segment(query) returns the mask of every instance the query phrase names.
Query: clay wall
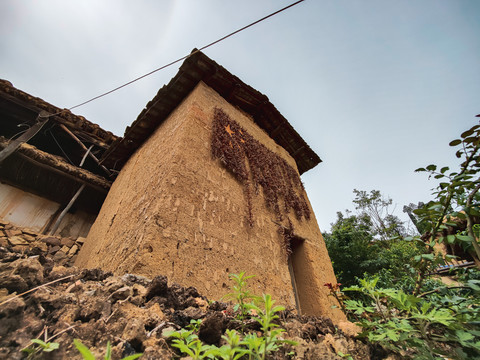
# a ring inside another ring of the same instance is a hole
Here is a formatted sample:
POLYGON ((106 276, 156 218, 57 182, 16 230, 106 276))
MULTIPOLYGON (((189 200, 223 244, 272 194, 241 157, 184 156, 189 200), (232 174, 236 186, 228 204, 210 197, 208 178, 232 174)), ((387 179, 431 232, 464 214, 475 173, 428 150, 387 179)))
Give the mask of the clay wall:
POLYGON ((120 274, 128 272, 151 277, 161 274, 184 286, 193 286, 211 299, 219 299, 229 291, 228 274, 244 271, 255 276, 251 282, 254 293, 270 293, 279 303, 292 307, 296 306, 291 273, 295 273, 296 287, 302 293, 298 297, 302 313, 330 316, 335 322, 346 319, 339 309, 332 309, 334 302, 323 283, 336 283, 332 267, 323 239, 308 201, 311 218, 298 220, 291 212, 284 217, 283 226, 287 226, 286 219, 290 219, 296 237, 302 244, 294 247, 290 267, 287 260, 277 217, 266 205, 260 188, 258 194, 252 193, 251 200, 253 227, 248 224, 247 208, 244 186, 211 155, 212 126, 215 108, 219 108, 262 144, 285 160, 296 170, 296 162, 245 114, 233 106, 205 84, 199 83, 192 92, 129 160, 116 179, 77 259, 76 265, 89 268, 98 267, 120 274))

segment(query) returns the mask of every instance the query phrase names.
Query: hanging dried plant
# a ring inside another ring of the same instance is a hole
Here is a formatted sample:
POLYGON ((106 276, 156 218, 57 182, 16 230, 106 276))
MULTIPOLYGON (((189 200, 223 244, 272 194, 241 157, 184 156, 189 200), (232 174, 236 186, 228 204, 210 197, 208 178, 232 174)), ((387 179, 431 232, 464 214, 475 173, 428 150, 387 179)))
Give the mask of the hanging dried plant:
POLYGON ((223 165, 245 186, 245 195, 247 203, 247 216, 249 223, 253 227, 253 218, 251 202, 252 193, 250 187, 252 185, 257 195, 261 186, 267 207, 273 210, 278 220, 282 220, 282 214, 288 214, 291 208, 299 220, 303 217, 308 220, 310 216, 310 210, 303 195, 303 186, 297 172, 281 157, 270 150, 253 137, 236 122, 220 109, 216 108, 214 114, 212 141, 211 149, 213 158, 219 159, 223 165))

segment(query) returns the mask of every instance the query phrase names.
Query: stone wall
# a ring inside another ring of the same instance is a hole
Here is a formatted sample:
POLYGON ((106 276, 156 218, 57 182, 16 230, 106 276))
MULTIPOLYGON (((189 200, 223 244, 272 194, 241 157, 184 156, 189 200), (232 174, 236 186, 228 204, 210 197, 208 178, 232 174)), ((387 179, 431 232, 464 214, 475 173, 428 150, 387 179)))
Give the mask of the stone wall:
POLYGON ((99 267, 117 274, 132 273, 152 277, 161 274, 184 286, 194 286, 212 299, 220 299, 228 289, 228 274, 244 272, 256 276, 251 282, 255 293, 269 293, 282 304, 292 307, 296 307, 295 294, 292 285, 292 271, 297 281, 301 311, 306 314, 327 315, 337 322, 345 318, 340 310, 331 308, 336 303, 323 284, 336 282, 328 253, 308 200, 307 205, 312 215, 309 220, 299 219, 291 212, 286 214, 281 221, 265 203, 261 187, 252 193, 250 205, 253 217, 253 227, 249 223, 244 186, 211 155, 212 126, 215 108, 219 108, 268 149, 282 158, 298 173, 295 160, 254 123, 249 115, 234 107, 208 86, 200 82, 193 91, 130 159, 117 177, 76 261, 77 266, 90 268, 99 267), (279 233, 279 228, 293 228, 294 237, 301 240, 292 259, 295 263, 289 265, 286 259, 283 238, 279 233))
POLYGON ((82 237, 76 238, 44 235, 27 228, 17 227, 10 223, 5 221, 0 221, 0 247, 10 247, 15 252, 21 253, 27 250, 32 250, 39 255, 41 254, 48 258, 53 259, 57 265, 72 265, 76 259, 78 252, 86 239, 82 237))

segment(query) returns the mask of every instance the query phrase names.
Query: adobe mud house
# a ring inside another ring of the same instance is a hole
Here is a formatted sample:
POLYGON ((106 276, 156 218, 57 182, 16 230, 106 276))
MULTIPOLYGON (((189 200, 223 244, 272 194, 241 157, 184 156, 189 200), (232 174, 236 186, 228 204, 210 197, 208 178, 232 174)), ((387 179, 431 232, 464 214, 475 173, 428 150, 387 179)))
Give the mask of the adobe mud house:
POLYGON ((251 282, 256 293, 268 292, 282 304, 297 308, 304 314, 327 315, 337 322, 345 318, 339 309, 332 309, 334 302, 324 284, 336 281, 324 242, 299 176, 319 163, 319 158, 265 96, 249 86, 198 51, 185 60, 178 73, 147 105, 132 125, 101 154, 100 164, 117 174, 75 264, 87 268, 98 267, 118 273, 134 273, 151 277, 161 274, 168 276, 169 280, 188 286, 193 286, 212 299, 218 299, 228 291, 228 274, 243 271, 257 276, 251 282))

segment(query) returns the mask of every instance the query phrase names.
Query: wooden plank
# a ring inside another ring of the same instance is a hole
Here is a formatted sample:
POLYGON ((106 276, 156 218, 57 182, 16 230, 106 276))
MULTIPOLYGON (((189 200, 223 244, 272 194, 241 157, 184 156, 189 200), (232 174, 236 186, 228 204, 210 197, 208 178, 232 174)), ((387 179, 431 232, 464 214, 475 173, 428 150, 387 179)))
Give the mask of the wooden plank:
POLYGON ((49 120, 49 115, 46 111, 41 111, 37 118, 37 122, 32 126, 29 129, 16 139, 10 142, 0 153, 0 164, 9 156, 17 150, 22 144, 27 142, 35 136, 49 120))

